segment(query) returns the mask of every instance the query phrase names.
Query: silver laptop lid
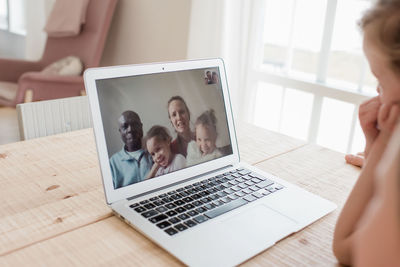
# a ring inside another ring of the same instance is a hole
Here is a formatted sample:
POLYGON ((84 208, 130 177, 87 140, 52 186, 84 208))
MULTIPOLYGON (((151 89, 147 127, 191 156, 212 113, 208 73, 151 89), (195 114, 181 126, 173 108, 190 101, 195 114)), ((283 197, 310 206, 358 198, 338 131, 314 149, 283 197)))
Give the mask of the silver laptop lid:
POLYGON ((87 69, 84 74, 85 84, 89 99, 98 154, 107 203, 111 203, 178 182, 203 173, 238 163, 239 157, 224 66, 222 59, 201 60, 122 66, 87 69))

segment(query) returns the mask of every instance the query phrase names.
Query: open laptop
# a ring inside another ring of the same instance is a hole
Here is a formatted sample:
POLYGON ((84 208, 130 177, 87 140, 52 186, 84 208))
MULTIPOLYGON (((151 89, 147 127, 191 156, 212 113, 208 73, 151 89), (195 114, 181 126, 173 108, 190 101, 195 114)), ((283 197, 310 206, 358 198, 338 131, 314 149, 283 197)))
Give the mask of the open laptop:
POLYGON ((302 229, 335 209, 335 204, 308 192, 275 176, 240 161, 224 63, 222 59, 200 60, 86 69, 84 76, 86 89, 88 94, 104 188, 107 203, 118 216, 186 264, 192 266, 232 266, 240 263, 270 247, 283 238, 302 229), (189 142, 184 138, 190 129, 189 142))

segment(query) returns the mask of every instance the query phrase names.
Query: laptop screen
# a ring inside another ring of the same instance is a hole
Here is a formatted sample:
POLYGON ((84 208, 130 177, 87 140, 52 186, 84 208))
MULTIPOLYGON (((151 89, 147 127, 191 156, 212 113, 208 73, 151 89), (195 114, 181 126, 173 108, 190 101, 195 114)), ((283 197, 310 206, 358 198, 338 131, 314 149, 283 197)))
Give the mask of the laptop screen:
POLYGON ((219 67, 207 68, 149 74, 96 80, 96 85, 101 115, 113 182, 114 190, 136 183, 158 178, 166 174, 185 168, 206 162, 232 154, 232 148, 228 126, 227 116, 221 84, 219 67))

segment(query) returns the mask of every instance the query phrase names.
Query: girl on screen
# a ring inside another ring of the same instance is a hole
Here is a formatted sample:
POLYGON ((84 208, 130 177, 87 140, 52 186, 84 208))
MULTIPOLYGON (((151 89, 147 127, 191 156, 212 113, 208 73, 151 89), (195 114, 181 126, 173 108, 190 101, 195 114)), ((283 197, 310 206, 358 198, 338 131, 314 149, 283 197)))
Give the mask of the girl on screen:
POLYGON ((176 154, 172 152, 170 147, 171 141, 171 137, 167 129, 162 126, 156 125, 151 128, 147 133, 145 140, 146 148, 149 153, 152 157, 154 163, 150 171, 147 176, 147 178, 151 178, 169 173, 186 167, 186 159, 180 154, 176 154))
POLYGON ((195 125, 195 129, 196 141, 193 141, 188 144, 187 155, 187 164, 188 166, 196 164, 218 158, 222 156, 222 154, 216 146, 217 133, 216 124, 217 120, 213 108, 202 113, 197 119, 195 125))

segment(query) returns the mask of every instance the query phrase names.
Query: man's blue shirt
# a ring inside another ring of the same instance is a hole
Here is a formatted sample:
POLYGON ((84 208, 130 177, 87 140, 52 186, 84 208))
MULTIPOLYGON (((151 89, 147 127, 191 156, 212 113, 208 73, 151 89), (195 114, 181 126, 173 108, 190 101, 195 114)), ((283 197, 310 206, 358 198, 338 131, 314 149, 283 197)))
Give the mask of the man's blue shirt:
POLYGON ((137 160, 126 152, 124 147, 122 150, 114 154, 110 159, 110 164, 114 187, 115 189, 139 182, 144 180, 151 168, 153 163, 151 157, 147 152, 140 148, 140 156, 137 160))

